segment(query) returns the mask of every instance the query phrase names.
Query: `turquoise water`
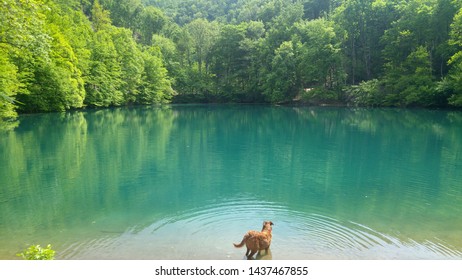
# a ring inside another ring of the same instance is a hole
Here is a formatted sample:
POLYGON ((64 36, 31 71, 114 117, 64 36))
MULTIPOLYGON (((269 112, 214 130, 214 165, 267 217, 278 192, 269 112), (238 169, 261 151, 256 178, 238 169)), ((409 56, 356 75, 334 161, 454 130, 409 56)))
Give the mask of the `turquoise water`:
POLYGON ((264 219, 274 221, 272 250, 262 259, 462 259, 462 112, 394 109, 364 109, 308 107, 297 108, 262 106, 196 106, 141 107, 21 116, 19 127, 10 132, 0 132, 0 259, 17 259, 16 254, 32 244, 52 244, 59 259, 243 259, 246 250, 233 248, 232 243, 240 241, 247 230, 259 230, 264 219))

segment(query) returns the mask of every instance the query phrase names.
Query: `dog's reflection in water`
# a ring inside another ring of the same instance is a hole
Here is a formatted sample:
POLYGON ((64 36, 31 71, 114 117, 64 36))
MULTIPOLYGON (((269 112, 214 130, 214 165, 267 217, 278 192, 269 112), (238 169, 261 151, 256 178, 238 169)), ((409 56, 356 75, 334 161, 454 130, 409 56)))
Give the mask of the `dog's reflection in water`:
POLYGON ((257 259, 269 259, 264 256, 268 256, 271 260, 271 253, 269 250, 272 238, 272 229, 273 223, 270 221, 263 222, 263 227, 260 232, 252 230, 248 231, 244 236, 240 244, 233 243, 236 248, 240 248, 246 245, 247 249, 245 256, 246 256, 248 260, 253 259, 253 257, 258 251, 257 259), (265 254, 261 256, 260 251, 265 249, 265 254), (262 257, 258 258, 258 256, 259 255, 262 257))

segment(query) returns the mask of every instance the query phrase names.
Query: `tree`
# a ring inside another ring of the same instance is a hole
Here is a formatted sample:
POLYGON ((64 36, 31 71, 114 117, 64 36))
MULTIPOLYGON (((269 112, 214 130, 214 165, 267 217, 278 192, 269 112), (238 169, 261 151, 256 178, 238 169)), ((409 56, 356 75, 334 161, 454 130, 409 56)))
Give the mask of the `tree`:
POLYGON ((59 8, 51 2, 46 6, 37 7, 34 1, 21 3, 15 12, 24 11, 22 24, 13 27, 24 31, 24 34, 14 35, 8 40, 12 47, 10 54, 18 70, 18 75, 21 86, 16 99, 20 102, 19 110, 26 111, 60 111, 68 109, 81 107, 84 96, 83 83, 79 70, 76 66, 77 59, 72 48, 56 23, 62 20, 59 14, 59 8), (29 22, 30 19, 36 19, 38 22, 29 22), (28 36, 23 40, 22 36, 28 36))
POLYGON ((34 69, 34 85, 30 87, 30 93, 22 97, 21 102, 24 103, 23 109, 27 111, 62 111, 74 108, 79 108, 83 106, 83 100, 85 96, 84 83, 79 70, 76 65, 77 59, 72 48, 56 26, 50 23, 49 28, 53 40, 52 47, 50 54, 50 60, 36 65, 34 69))
POLYGON ((447 0, 323 0, 271 1, 257 0, 236 1, 232 0, 195 1, 163 0, 27 0, 4 0, 0 5, 0 118, 13 118, 17 111, 58 111, 85 106, 114 106, 136 103, 164 102, 172 97, 172 86, 178 93, 197 94, 198 100, 209 101, 282 102, 291 100, 300 93, 326 93, 340 99, 342 87, 356 103, 393 106, 427 106, 462 105, 461 1, 447 0), (301 91, 314 87, 317 91, 301 91))
POLYGON ((184 26, 180 32, 178 32, 176 41, 177 45, 177 49, 180 57, 180 65, 185 68, 177 73, 178 75, 175 80, 175 85, 182 93, 191 94, 207 94, 213 91, 213 76, 210 72, 210 66, 212 59, 212 50, 219 33, 219 24, 216 22, 210 22, 204 19, 197 19, 184 26))
POLYGON ((176 73, 179 71, 181 60, 177 45, 173 40, 169 38, 162 35, 154 34, 152 37, 152 46, 156 46, 160 48, 161 53, 164 60, 164 64, 170 72, 176 73))
POLYGON ((158 9, 151 6, 148 6, 142 10, 137 28, 139 31, 141 39, 140 40, 143 44, 150 45, 152 42, 152 38, 154 34, 158 34, 163 28, 167 20, 164 15, 162 11, 158 9))
POLYGON ((221 88, 220 95, 224 95, 231 96, 239 93, 240 90, 244 90, 246 67, 248 66, 247 59, 247 53, 241 46, 245 36, 246 27, 243 23, 239 25, 224 25, 221 29, 220 35, 215 44, 213 50, 213 56, 214 60, 213 67, 213 72, 216 76, 217 81, 217 85, 221 88))
POLYGON ((19 89, 18 68, 11 62, 7 52, 4 48, 4 46, 0 45, 0 123, 4 120, 9 120, 14 119, 17 115, 15 109, 16 109, 15 102, 15 97, 19 89))
POLYGON ((437 0, 433 12, 431 22, 426 24, 431 25, 431 33, 434 37, 432 45, 432 55, 433 71, 435 76, 442 78, 446 76, 449 70, 448 62, 454 53, 454 49, 450 42, 450 37, 451 25, 458 10, 457 1, 449 0, 437 0))
POLYGON ((133 30, 137 28, 139 17, 144 8, 140 0, 99 0, 104 9, 110 12, 112 21, 115 26, 129 28, 133 30))
POLYGON ((86 80, 85 87, 87 95, 85 101, 86 104, 92 106, 105 107, 123 104, 124 100, 121 90, 121 79, 122 71, 118 60, 118 56, 116 48, 112 39, 112 32, 115 27, 110 27, 110 28, 96 31, 94 40, 91 44, 91 53, 88 78, 86 80))
POLYGON ((321 18, 324 16, 328 15, 338 6, 341 1, 337 0, 305 0, 301 2, 303 2, 305 18, 311 20, 321 18))
POLYGON ((398 105, 405 106, 414 105, 429 106, 434 105, 435 99, 434 95, 436 91, 436 85, 433 78, 429 51, 424 47, 420 45, 414 52, 410 53, 406 59, 397 65, 391 63, 387 65, 387 73, 385 77, 386 105, 398 105))
POLYGON ((316 87, 321 86, 327 89, 337 89, 343 85, 344 76, 341 64, 341 54, 340 43, 334 30, 333 23, 323 19, 307 21, 300 22, 295 25, 299 39, 297 48, 299 53, 298 65, 299 79, 303 88, 316 87))
POLYGON ((299 87, 297 89, 296 60, 293 43, 289 41, 284 42, 275 50, 275 54, 271 64, 271 68, 267 76, 267 83, 263 84, 264 90, 264 94, 267 100, 272 103, 284 102, 292 99, 298 93, 299 87))
POLYGON ((4 116, 11 117, 15 115, 14 110, 22 109, 24 104, 21 100, 30 93, 30 89, 34 84, 34 67, 48 61, 51 49, 51 38, 46 31, 45 24, 45 11, 48 7, 40 0, 23 1, 7 0, 0 3, 0 46, 0 55, 2 62, 2 73, 0 79, 0 88, 4 91, 0 93, 0 106, 4 116))
POLYGON ((173 93, 170 80, 168 78, 167 71, 163 65, 160 51, 158 47, 149 47, 142 52, 142 55, 144 63, 144 67, 142 75, 142 81, 139 88, 140 93, 137 100, 139 104, 167 103, 171 98, 173 93))
POLYGON ((16 1, 9 0, 0 4, 0 22, 2 23, 0 26, 0 124, 4 121, 13 119, 17 116, 15 102, 15 97, 20 89, 20 79, 17 67, 12 60, 11 54, 17 52, 20 47, 25 44, 24 40, 15 34, 13 33, 18 29, 26 29, 24 21, 21 25, 20 20, 15 20, 20 9, 17 5, 16 1))
POLYGON ((91 11, 91 17, 93 28, 96 32, 106 28, 111 25, 110 11, 103 9, 98 0, 95 0, 91 11))
POLYGON ((384 33, 388 29, 396 14, 395 9, 394 0, 383 1, 381 0, 345 0, 333 13, 333 19, 336 23, 339 34, 344 34, 343 41, 343 52, 346 58, 346 71, 348 75, 348 80, 350 84, 355 84, 361 81, 376 78, 381 74, 382 68, 382 63, 381 52, 382 48, 380 39, 384 33))
POLYGON ((400 16, 385 33, 383 37, 384 46, 383 55, 385 60, 384 75, 385 89, 387 89, 388 99, 387 103, 391 105, 395 102, 402 105, 437 106, 447 105, 447 92, 439 90, 436 86, 437 78, 445 77, 447 70, 444 65, 449 58, 450 48, 448 44, 449 34, 448 16, 450 19, 455 12, 454 5, 446 0, 414 0, 407 2, 402 2, 397 6, 400 16), (415 92, 421 90, 420 95, 415 92), (416 61, 411 62, 412 58, 416 61))
POLYGON ((458 47, 459 51, 454 54, 449 61, 451 68, 447 79, 449 83, 449 86, 451 95, 448 101, 452 105, 462 107, 462 6, 454 17, 453 23, 451 25, 451 29, 450 36, 451 34, 450 44, 458 47))
POLYGON ((194 56, 198 64, 198 70, 201 74, 205 65, 205 73, 207 73, 210 60, 210 53, 217 37, 219 33, 219 29, 218 24, 214 22, 210 22, 204 19, 197 19, 185 26, 190 36, 191 40, 192 53, 194 56))
POLYGON ((119 89, 123 96, 123 104, 130 104, 135 103, 138 98, 139 91, 139 87, 142 81, 141 80, 144 66, 143 63, 142 53, 131 35, 132 33, 129 29, 123 28, 115 28, 112 33, 112 40, 117 54, 118 62, 120 66, 120 87, 119 89))

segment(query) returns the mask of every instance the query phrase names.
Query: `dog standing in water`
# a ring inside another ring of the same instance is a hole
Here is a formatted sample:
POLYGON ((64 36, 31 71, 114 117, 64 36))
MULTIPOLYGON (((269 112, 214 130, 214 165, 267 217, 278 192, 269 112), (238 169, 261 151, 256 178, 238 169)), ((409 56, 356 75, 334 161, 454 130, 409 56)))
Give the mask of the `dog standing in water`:
POLYGON ((245 244, 247 248, 246 255, 247 259, 251 259, 255 254, 261 250, 265 250, 266 253, 268 253, 268 250, 271 243, 272 235, 272 229, 273 223, 270 221, 264 221, 262 230, 260 232, 252 230, 248 231, 244 236, 240 244, 232 244, 237 248, 241 248, 245 244))

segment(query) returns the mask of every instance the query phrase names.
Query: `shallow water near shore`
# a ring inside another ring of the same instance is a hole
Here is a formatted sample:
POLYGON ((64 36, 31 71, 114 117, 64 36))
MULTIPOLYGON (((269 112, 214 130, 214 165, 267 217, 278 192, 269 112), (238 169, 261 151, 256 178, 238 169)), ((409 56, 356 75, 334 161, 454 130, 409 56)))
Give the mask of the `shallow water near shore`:
POLYGON ((257 257, 264 259, 462 259, 462 112, 436 110, 374 109, 216 105, 189 105, 185 106, 137 107, 21 116, 19 126, 12 132, 0 132, 0 259, 17 259, 16 254, 32 244, 52 244, 58 259, 244 259, 245 248, 235 249, 231 243, 240 241, 247 230, 260 230, 263 220, 273 220, 273 240, 269 254, 257 257))

